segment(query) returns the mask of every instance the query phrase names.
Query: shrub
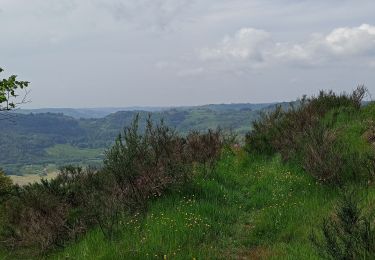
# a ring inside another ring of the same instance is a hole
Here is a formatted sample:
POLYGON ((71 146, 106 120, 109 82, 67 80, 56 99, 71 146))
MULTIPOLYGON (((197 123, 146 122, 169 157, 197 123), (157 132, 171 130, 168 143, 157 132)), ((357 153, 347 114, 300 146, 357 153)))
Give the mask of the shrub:
POLYGON ((189 166, 184 151, 184 140, 176 134, 174 130, 165 125, 162 120, 158 126, 153 125, 151 118, 148 118, 146 128, 143 134, 140 133, 138 126, 139 117, 136 116, 131 126, 126 128, 116 141, 113 147, 107 151, 104 163, 104 172, 113 176, 128 201, 134 205, 143 205, 148 197, 160 195, 169 185, 180 183, 186 179, 189 172, 189 166))
POLYGON ((342 173, 343 163, 342 157, 340 153, 335 149, 336 144, 337 136, 335 132, 329 128, 322 125, 320 125, 310 130, 306 136, 306 140, 305 145, 303 151, 303 164, 304 168, 318 180, 323 181, 338 182, 340 179, 340 173, 342 173))
POLYGON ((261 112, 260 119, 253 122, 253 130, 246 134, 246 149, 250 152, 254 152, 268 155, 272 155, 276 152, 276 148, 273 143, 275 139, 279 139, 280 131, 280 125, 286 113, 282 110, 281 106, 277 106, 273 111, 267 112, 261 112))
POLYGON ((148 118, 145 130, 141 133, 138 126, 139 117, 136 116, 131 126, 124 129, 123 133, 119 136, 112 148, 107 151, 103 169, 75 167, 71 166, 63 167, 55 179, 22 187, 12 186, 8 192, 9 184, 6 177, 0 179, 0 184, 9 195, 4 203, 3 208, 0 212, 0 221, 2 222, 1 239, 6 247, 18 247, 35 248, 43 252, 52 248, 63 246, 66 241, 76 238, 94 226, 98 226, 106 238, 113 239, 117 233, 120 221, 124 214, 145 209, 149 199, 160 196, 167 190, 187 182, 191 177, 193 163, 207 163, 211 164, 219 157, 221 149, 226 141, 220 131, 209 131, 205 133, 194 132, 185 138, 180 136, 172 129, 165 125, 163 121, 156 125, 148 118))
POLYGON ((253 123, 253 130, 247 134, 246 142, 248 150, 253 150, 260 152, 264 151, 269 154, 277 152, 284 151, 285 153, 283 157, 290 158, 286 155, 298 147, 298 143, 307 132, 318 124, 320 119, 328 112, 335 108, 344 107, 352 107, 358 110, 361 105, 362 99, 367 91, 364 86, 360 86, 350 95, 345 94, 337 95, 331 91, 320 91, 319 95, 308 98, 304 96, 295 103, 291 103, 290 108, 283 110, 279 105, 273 111, 266 113, 262 113, 261 118, 253 123))
POLYGON ((324 258, 333 259, 375 259, 375 230, 373 224, 373 220, 363 214, 362 210, 359 206, 359 201, 357 196, 352 191, 344 194, 336 208, 334 215, 323 220, 320 233, 313 233, 311 236, 311 240, 319 252, 324 258))
POLYGON ((333 111, 339 111, 340 108, 344 108, 349 111, 358 111, 361 106, 362 99, 365 95, 367 91, 363 86, 359 86, 351 95, 343 94, 337 95, 331 91, 326 92, 321 91, 318 96, 309 98, 305 96, 300 100, 292 105, 286 110, 279 107, 272 111, 261 115, 260 119, 253 124, 253 130, 246 135, 246 151, 272 155, 279 152, 284 162, 293 160, 299 163, 310 173, 316 178, 321 181, 332 182, 342 182, 349 178, 363 176, 368 169, 366 170, 364 166, 370 166, 375 154, 366 152, 349 149, 351 144, 347 144, 339 138, 335 126, 337 114, 333 113, 327 122, 327 115, 333 111))
POLYGON ((5 246, 13 248, 18 247, 35 248, 42 252, 55 247, 62 247, 66 241, 73 239, 86 232, 88 228, 98 225, 108 239, 113 239, 120 215, 124 212, 124 201, 121 196, 122 194, 113 179, 102 171, 90 168, 84 169, 80 167, 67 166, 63 168, 57 178, 50 181, 44 180, 40 183, 19 187, 14 187, 10 196, 5 202, 1 213, 3 221, 1 236, 5 246))
MULTIPOLYGON (((209 129, 206 133, 202 133, 198 131, 192 131, 187 135, 186 140, 187 144, 186 145, 186 151, 187 155, 192 162, 197 162, 209 167, 212 168, 214 163, 218 158, 220 156, 221 150, 225 141, 222 133, 220 129, 217 129, 216 131, 209 129)), ((232 141, 228 139, 229 142, 232 141)))
POLYGON ((5 208, 6 220, 3 224, 2 236, 6 238, 2 241, 9 247, 35 247, 43 251, 49 248, 53 245, 61 245, 68 235, 69 228, 66 224, 69 209, 69 205, 52 194, 41 184, 34 184, 18 189, 15 195, 5 202, 5 208))

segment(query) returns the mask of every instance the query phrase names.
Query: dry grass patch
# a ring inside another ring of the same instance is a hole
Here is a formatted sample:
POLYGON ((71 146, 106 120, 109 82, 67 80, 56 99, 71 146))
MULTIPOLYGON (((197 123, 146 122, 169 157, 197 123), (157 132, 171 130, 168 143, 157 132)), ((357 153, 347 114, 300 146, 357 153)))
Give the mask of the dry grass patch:
POLYGON ((41 180, 44 179, 50 180, 55 178, 58 176, 59 172, 57 171, 52 171, 54 172, 50 172, 45 175, 42 176, 38 174, 33 174, 20 176, 16 175, 9 175, 9 176, 12 180, 14 184, 16 184, 20 186, 23 186, 34 183, 40 183, 41 180))

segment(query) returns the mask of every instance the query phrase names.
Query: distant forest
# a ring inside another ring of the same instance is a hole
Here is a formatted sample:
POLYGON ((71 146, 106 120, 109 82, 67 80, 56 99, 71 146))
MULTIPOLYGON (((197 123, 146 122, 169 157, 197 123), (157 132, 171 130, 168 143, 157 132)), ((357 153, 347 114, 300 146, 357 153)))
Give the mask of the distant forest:
POLYGON ((271 109, 276 105, 272 104, 246 104, 208 105, 195 107, 165 108, 153 108, 141 110, 123 111, 112 113, 116 109, 54 109, 32 110, 18 110, 12 119, 2 121, 0 125, 0 163, 6 172, 10 174, 21 174, 18 170, 26 165, 40 165, 52 163, 58 165, 73 163, 94 164, 102 159, 104 152, 113 142, 124 127, 129 125, 136 114, 140 114, 140 129, 144 128, 146 119, 151 113, 154 120, 164 119, 166 124, 174 128, 181 134, 186 134, 191 130, 206 130, 210 128, 214 129, 219 127, 225 130, 232 130, 242 137, 248 130, 252 121, 259 117, 259 111, 271 109))

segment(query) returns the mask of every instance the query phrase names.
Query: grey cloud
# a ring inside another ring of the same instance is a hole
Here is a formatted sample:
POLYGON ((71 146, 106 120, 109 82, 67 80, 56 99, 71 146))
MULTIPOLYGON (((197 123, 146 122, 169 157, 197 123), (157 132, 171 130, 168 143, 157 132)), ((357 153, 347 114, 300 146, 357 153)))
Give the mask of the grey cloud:
POLYGON ((349 90, 358 83, 365 83, 375 94, 375 62, 373 33, 375 1, 369 0, 354 1, 344 0, 340 1, 274 0, 122 0, 1 0, 0 5, 0 64, 7 72, 19 74, 20 78, 32 81, 31 106, 98 106, 171 105, 234 102, 257 102, 293 99, 304 93, 313 93, 322 88, 333 88, 340 91, 349 90), (102 96, 105 91, 114 95, 102 96))
POLYGON ((198 67, 200 68, 195 68, 185 69, 178 72, 177 75, 182 77, 191 76, 195 76, 203 74, 205 70, 203 67, 198 67))
POLYGON ((133 0, 96 0, 95 3, 100 7, 104 8, 110 12, 116 20, 122 20, 133 23, 139 26, 145 26, 158 29, 164 29, 169 26, 172 22, 176 21, 183 12, 187 10, 187 8, 193 4, 193 0, 141 0, 137 1, 133 0))
POLYGON ((315 34, 308 40, 302 43, 292 42, 279 42, 274 40, 269 32, 262 30, 251 28, 243 28, 236 32, 234 36, 226 36, 215 48, 205 48, 201 50, 200 57, 204 60, 216 60, 228 62, 233 62, 237 61, 242 64, 244 63, 256 67, 260 65, 266 66, 289 62, 308 65, 317 65, 328 62, 356 57, 362 57, 366 58, 374 56, 375 52, 375 26, 364 24, 357 27, 345 27, 333 29, 329 34, 315 34))

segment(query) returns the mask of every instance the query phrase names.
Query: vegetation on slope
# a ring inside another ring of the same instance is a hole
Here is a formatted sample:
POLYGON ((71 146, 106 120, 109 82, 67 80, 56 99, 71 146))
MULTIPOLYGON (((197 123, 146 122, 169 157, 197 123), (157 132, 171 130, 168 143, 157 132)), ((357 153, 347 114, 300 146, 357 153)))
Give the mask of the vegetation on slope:
POLYGON ((108 242, 99 230, 95 229, 77 243, 71 244, 61 252, 51 255, 52 258, 66 259, 117 259, 161 259, 165 256, 172 259, 245 259, 290 257, 296 259, 319 258, 309 239, 311 228, 317 226, 320 220, 327 215, 337 197, 337 190, 318 184, 300 169, 291 165, 283 165, 279 158, 250 158, 242 151, 235 154, 229 151, 225 151, 215 170, 206 175, 201 171, 197 172, 191 184, 176 192, 168 194, 155 201, 151 201, 147 213, 140 215, 136 213, 124 221, 120 233, 114 241, 108 242))
POLYGON ((361 100, 365 93, 365 88, 359 88, 350 95, 337 95, 331 92, 321 92, 319 96, 301 100, 296 107, 271 111, 254 124, 254 130, 247 135, 246 150, 228 145, 231 141, 213 130, 206 133, 192 132, 186 137, 180 137, 164 125, 154 126, 150 120, 143 135, 139 135, 137 121, 120 136, 113 148, 107 153, 103 170, 97 170, 68 167, 57 180, 15 189, 6 183, 7 191, 3 194, 2 224, 3 241, 7 242, 3 251, 3 257, 42 256, 54 259, 170 259, 373 259, 375 255, 375 235, 373 214, 375 202, 374 173, 374 138, 375 103, 362 108, 361 100))
POLYGON ((93 227, 98 227, 107 239, 112 240, 118 231, 122 218, 132 212, 145 210, 146 203, 155 196, 160 196, 166 192, 178 188, 191 180, 192 170, 196 164, 206 167, 210 167, 219 155, 220 151, 227 141, 220 132, 210 130, 206 133, 192 132, 185 137, 180 136, 162 122, 154 126, 150 117, 147 121, 147 126, 142 133, 139 128, 137 116, 130 127, 126 128, 116 141, 113 147, 107 151, 104 167, 100 169, 73 167, 65 167, 57 178, 52 180, 20 187, 7 184, 4 191, 0 212, 1 220, 0 233, 2 245, 9 249, 24 249, 31 253, 43 253, 63 245, 68 241, 79 237, 93 227))

